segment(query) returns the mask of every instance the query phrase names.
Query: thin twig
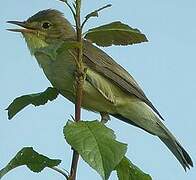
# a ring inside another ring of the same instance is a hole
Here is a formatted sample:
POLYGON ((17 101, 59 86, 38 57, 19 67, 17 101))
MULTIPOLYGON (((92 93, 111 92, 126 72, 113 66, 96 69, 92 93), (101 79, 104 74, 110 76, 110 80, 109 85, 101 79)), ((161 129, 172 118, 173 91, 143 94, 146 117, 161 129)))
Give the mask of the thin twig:
POLYGON ((90 13, 86 15, 85 19, 82 24, 81 28, 83 29, 84 26, 88 20, 92 17, 98 17, 98 13, 103 10, 112 6, 113 5, 110 4, 106 5, 90 13))
POLYGON ((69 178, 69 176, 67 174, 69 173, 66 174, 63 170, 58 168, 59 167, 49 167, 52 169, 57 172, 61 174, 68 180, 69 178))
POLYGON ((76 15, 76 14, 74 10, 67 0, 59 0, 65 3, 69 8, 72 13, 73 16, 75 20, 77 19, 75 19, 76 15))

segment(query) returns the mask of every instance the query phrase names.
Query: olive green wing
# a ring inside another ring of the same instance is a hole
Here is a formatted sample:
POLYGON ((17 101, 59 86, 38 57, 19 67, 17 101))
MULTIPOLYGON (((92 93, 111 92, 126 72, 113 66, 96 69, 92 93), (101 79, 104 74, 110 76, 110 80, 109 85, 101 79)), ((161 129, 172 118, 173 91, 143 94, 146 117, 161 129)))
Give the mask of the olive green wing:
POLYGON ((100 49, 95 46, 91 43, 87 41, 84 41, 84 45, 83 50, 84 55, 83 59, 84 63, 96 72, 97 72, 105 77, 110 80, 123 90, 126 92, 131 93, 129 94, 134 95, 144 102, 155 111, 162 120, 163 120, 163 118, 158 111, 148 99, 142 90, 132 76, 122 67, 118 64, 108 55, 100 49))
POLYGON ((102 94, 102 96, 109 101, 114 104, 116 103, 115 97, 111 88, 111 87, 107 81, 109 80, 104 79, 103 76, 100 75, 94 71, 90 69, 87 69, 86 75, 86 79, 98 92, 102 94))

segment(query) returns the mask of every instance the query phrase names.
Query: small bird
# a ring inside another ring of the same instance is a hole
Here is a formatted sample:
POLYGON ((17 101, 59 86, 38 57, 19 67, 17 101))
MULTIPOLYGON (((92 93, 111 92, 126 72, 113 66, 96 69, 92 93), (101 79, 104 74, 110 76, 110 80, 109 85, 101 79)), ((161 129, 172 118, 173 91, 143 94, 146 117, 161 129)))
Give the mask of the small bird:
MULTIPOLYGON (((158 136, 162 142, 166 145, 178 160, 185 170, 188 168, 193 167, 193 163, 189 155, 182 146, 165 126, 162 122, 163 118, 146 96, 138 84, 128 72, 103 51, 85 39, 83 41, 83 61, 86 71, 85 79, 83 89, 83 94, 82 107, 88 110, 100 113, 103 122, 110 119, 110 115, 125 122, 140 128, 150 133, 150 134, 158 136)), ((25 39, 28 47, 32 55, 34 55, 47 78, 56 89, 67 99, 74 103, 76 98, 75 77, 76 68, 75 59, 77 55, 77 50, 73 48, 72 49, 64 48, 62 51, 63 43, 71 39, 76 40, 76 31, 67 19, 65 19, 62 13, 53 9, 48 9, 38 12, 27 20, 22 22, 16 21, 9 21, 7 22, 22 27, 17 29, 7 29, 11 31, 21 32, 25 39)))

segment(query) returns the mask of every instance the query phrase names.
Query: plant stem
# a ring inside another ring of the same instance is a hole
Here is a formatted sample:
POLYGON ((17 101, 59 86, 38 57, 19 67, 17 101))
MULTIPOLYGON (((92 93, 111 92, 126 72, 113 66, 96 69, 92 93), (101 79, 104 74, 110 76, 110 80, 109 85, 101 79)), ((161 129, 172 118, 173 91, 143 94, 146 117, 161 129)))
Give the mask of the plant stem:
POLYGON ((98 17, 98 13, 103 10, 112 6, 111 4, 108 4, 96 10, 91 12, 92 13, 87 14, 87 17, 86 15, 85 19, 82 24, 81 26, 82 30, 84 26, 88 20, 92 17, 98 17))
POLYGON ((57 167, 49 167, 52 169, 57 172, 61 174, 68 180, 69 178, 67 174, 62 170, 57 167))
POLYGON ((62 1, 65 2, 66 5, 68 6, 72 13, 75 20, 76 21, 75 17, 76 19, 76 15, 73 8, 72 7, 68 2, 69 1, 62 1))
MULTIPOLYGON (((81 117, 81 108, 83 92, 84 74, 84 69, 82 59, 83 52, 82 47, 82 35, 81 20, 80 16, 81 6, 81 0, 76 0, 75 2, 76 12, 75 17, 77 36, 77 40, 80 44, 80 48, 77 49, 77 53, 76 68, 76 94, 75 113, 75 121, 78 122, 80 121, 81 117)), ((78 166, 79 155, 77 151, 73 149, 72 163, 71 166, 70 175, 69 179, 74 180, 76 180, 77 164, 78 166)))
POLYGON ((82 32, 81 25, 80 14, 81 4, 81 0, 76 0, 76 26, 77 36, 77 40, 80 44, 80 48, 77 49, 77 54, 76 73, 76 77, 77 89, 76 96, 75 113, 75 118, 76 122, 80 121, 81 116, 81 112, 82 94, 83 89, 84 75, 84 71, 82 59, 82 53, 83 55, 82 46, 82 32))

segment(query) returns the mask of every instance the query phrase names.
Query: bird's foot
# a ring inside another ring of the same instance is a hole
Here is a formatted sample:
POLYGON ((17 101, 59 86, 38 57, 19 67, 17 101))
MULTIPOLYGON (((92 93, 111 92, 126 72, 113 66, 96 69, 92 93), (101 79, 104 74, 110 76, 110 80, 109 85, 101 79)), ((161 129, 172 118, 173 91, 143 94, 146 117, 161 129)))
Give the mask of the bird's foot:
POLYGON ((105 124, 110 120, 111 120, 109 114, 105 112, 101 112, 100 114, 101 116, 101 121, 104 125, 105 124))

